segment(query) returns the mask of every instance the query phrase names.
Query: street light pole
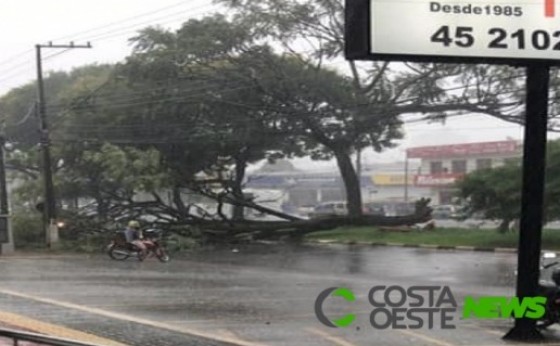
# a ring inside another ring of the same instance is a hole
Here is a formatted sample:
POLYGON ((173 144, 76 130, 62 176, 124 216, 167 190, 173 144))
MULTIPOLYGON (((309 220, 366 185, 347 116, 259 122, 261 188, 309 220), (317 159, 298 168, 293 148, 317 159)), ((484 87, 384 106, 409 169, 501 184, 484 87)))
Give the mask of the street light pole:
MULTIPOLYGON (((517 287, 516 296, 520 299, 537 296, 538 290, 540 268, 539 270, 544 204, 546 153, 548 113, 549 73, 550 67, 546 64, 532 63, 527 66, 527 94, 525 120, 525 130, 523 164, 523 172, 519 239, 517 287)), ((542 340, 543 336, 536 327, 536 320, 525 317, 516 319, 514 327, 503 338, 516 341, 529 341, 542 340)))
POLYGON ((38 98, 38 108, 40 128, 40 146, 42 153, 42 165, 44 184, 44 200, 43 220, 45 231, 45 244, 51 248, 52 232, 57 233, 56 224, 56 205, 53 181, 52 166, 50 151, 50 141, 44 87, 42 68, 42 63, 41 48, 62 48, 66 49, 79 48, 91 48, 89 42, 85 45, 75 45, 73 42, 68 45, 54 45, 50 43, 47 45, 36 44, 37 76, 38 98))
POLYGON ((0 219, 2 223, 0 227, 0 254, 4 253, 3 252, 3 243, 10 243, 10 231, 9 210, 7 190, 7 186, 5 164, 4 151, 5 141, 5 127, 3 122, 0 129, 0 219))
POLYGON ((408 154, 409 153, 405 152, 405 165, 404 180, 405 178, 404 185, 405 186, 404 193, 404 201, 407 202, 408 202, 409 196, 408 198, 409 193, 408 188, 409 188, 408 183, 409 177, 408 179, 409 173, 409 169, 408 154))

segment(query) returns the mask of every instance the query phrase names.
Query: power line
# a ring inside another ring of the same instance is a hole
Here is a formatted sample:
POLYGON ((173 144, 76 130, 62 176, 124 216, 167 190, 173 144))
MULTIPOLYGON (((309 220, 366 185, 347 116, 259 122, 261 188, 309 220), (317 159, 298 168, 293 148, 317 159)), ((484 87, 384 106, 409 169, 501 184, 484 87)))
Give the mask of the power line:
POLYGON ((28 111, 24 117, 19 121, 15 124, 11 125, 7 125, 5 126, 12 127, 16 127, 20 126, 26 122, 29 118, 31 115, 35 113, 35 109, 36 105, 35 103, 31 105, 28 111))
POLYGON ((19 58, 27 55, 32 53, 33 51, 33 49, 28 49, 9 58, 5 60, 0 61, 0 67, 1 65, 10 64, 16 62, 19 58))
MULTIPOLYGON (((201 133, 199 129, 193 128, 193 123, 167 123, 165 124, 151 123, 145 124, 121 124, 85 125, 65 125, 58 128, 57 130, 63 134, 80 135, 79 139, 85 139, 84 135, 93 134, 92 130, 101 130, 104 134, 119 135, 123 135, 131 134, 126 131, 143 131, 147 133, 154 133, 160 131, 176 130, 189 137, 202 137, 207 138, 209 133, 201 133)), ((247 122, 254 122, 254 119, 235 119, 232 125, 241 125, 247 122)), ((278 133, 275 130, 264 128, 263 131, 273 134, 278 133)), ((401 121, 404 124, 415 122, 417 119, 401 121)), ((450 117, 465 116, 465 114, 451 114, 450 117)), ((145 138, 134 139, 126 138, 126 140, 137 141, 141 141, 145 138)), ((219 123, 216 128, 220 129, 219 123)))
MULTIPOLYGON (((159 20, 167 18, 171 16, 179 16, 184 15, 184 12, 191 11, 195 11, 204 8, 214 7, 215 6, 206 4, 199 6, 193 7, 180 13, 176 13, 153 19, 125 27, 113 29, 113 30, 93 35, 93 39, 84 38, 78 40, 101 41, 113 37, 116 31, 120 35, 135 32, 135 30, 129 30, 132 28, 149 24, 166 24, 164 23, 155 23, 159 20), (121 31, 125 29, 129 31, 121 31)), ((187 4, 186 0, 172 5, 125 19, 81 32, 64 36, 67 38, 75 38, 77 41, 81 34, 93 32, 102 29, 118 24, 126 23, 132 20, 150 15, 187 4)), ((24 74, 23 69, 19 70, 15 74, 13 69, 16 67, 33 63, 31 60, 9 68, 9 72, 12 73, 7 77, 0 79, 0 84, 5 81, 7 81, 24 74)), ((5 61, 0 62, 0 66, 10 62, 14 62, 15 59, 25 55, 33 51, 34 50, 26 50, 5 61)), ((44 58, 53 57, 62 53, 56 53, 51 56, 48 56, 44 58)), ((0 71, 0 77, 4 72, 5 71, 0 71)))
MULTIPOLYGON (((97 94, 104 103, 98 105, 98 106, 109 105, 111 106, 123 104, 129 104, 134 105, 136 101, 142 101, 141 103, 145 102, 147 96, 158 96, 156 95, 146 95, 149 93, 160 90, 167 90, 173 86, 165 86, 167 87, 150 88, 143 90, 136 91, 119 94, 97 94), (118 101, 123 101, 120 103, 115 103, 118 101)), ((204 81, 195 82, 192 88, 181 89, 174 95, 169 95, 168 98, 174 99, 185 93, 197 92, 214 91, 224 92, 236 90, 240 90, 238 86, 245 85, 240 83, 232 85, 234 88, 217 89, 215 85, 208 85, 208 82, 204 81)), ((79 110, 83 108, 89 109, 92 105, 84 104, 77 106, 72 105, 73 101, 69 103, 53 104, 49 105, 49 109, 55 111, 59 110, 61 108, 70 108, 73 110, 79 110)), ((249 88, 255 88, 255 86, 250 86, 249 88)), ((196 94, 193 96, 198 96, 201 94, 196 94)))
MULTIPOLYGON (((2 78, 0 78, 0 84, 4 84, 3 82, 7 81, 14 78, 22 75, 22 71, 29 72, 33 67, 33 62, 34 61, 30 60, 25 62, 14 66, 8 70, 13 73, 11 73, 6 76, 2 78), (16 69, 14 70, 15 67, 16 69)), ((1 71, 0 74, 1 75, 6 71, 1 71)))
POLYGON ((71 50, 71 48, 66 48, 68 49, 64 49, 58 52, 53 53, 49 55, 46 55, 43 59, 43 61, 45 61, 55 57, 63 54, 71 50))
MULTIPOLYGON (((167 24, 175 21, 179 19, 174 17, 182 17, 186 13, 191 13, 191 10, 186 10, 182 11, 184 12, 169 14, 152 20, 134 24, 121 28, 112 30, 92 36, 86 38, 86 40, 95 41, 100 41, 136 32, 138 28, 143 27, 147 27, 145 26, 151 24, 155 21, 158 21, 158 25, 167 24), (169 18, 174 18, 174 19, 163 22, 160 21, 169 18)), ((209 7, 207 5, 201 7, 209 7)))
MULTIPOLYGON (((302 112, 287 112, 283 109, 273 107, 273 109, 264 105, 249 104, 238 102, 229 101, 221 99, 211 99, 212 102, 228 104, 259 111, 265 111, 274 113, 278 115, 289 116, 305 116, 321 118, 333 118, 327 116, 323 113, 319 112, 306 111, 302 112)), ((370 103, 352 103, 354 104, 338 105, 333 106, 344 108, 348 111, 355 110, 364 107, 368 107, 373 111, 382 111, 399 105, 389 104, 383 104, 379 105, 370 103)), ((117 106, 134 106, 163 103, 175 100, 179 100, 185 102, 194 100, 189 99, 201 95, 191 95, 190 98, 181 97, 177 99, 176 98, 160 99, 152 101, 147 101, 129 104, 120 104, 117 106)), ((247 122, 257 123, 256 122, 262 119, 246 118, 248 119, 238 119, 236 123, 247 122)), ((421 122, 425 122, 430 119, 427 117, 421 117, 421 118, 408 121, 407 123, 421 122)), ((86 127, 96 127, 96 125, 69 125, 75 128, 86 127)), ((472 111, 466 114, 466 110, 459 110, 459 115, 472 115, 472 111)), ((157 113, 148 115, 152 117, 157 116, 157 113)), ((448 113, 447 118, 454 116, 448 113)), ((112 124, 113 127, 117 127, 120 125, 112 124)), ((237 88, 241 90, 246 88, 237 88)), ((138 125, 141 127, 145 125, 138 125)))
MULTIPOLYGON (((168 10, 174 8, 186 5, 188 1, 181 1, 171 5, 156 9, 126 18, 120 20, 105 24, 101 26, 89 29, 54 39, 53 41, 67 40, 71 39, 85 41, 83 40, 88 40, 88 37, 82 37, 83 34, 87 34, 93 32, 113 26, 118 25, 140 18, 145 17, 168 10)), ((190 10, 195 10, 199 7, 210 6, 208 5, 194 7, 190 10)))
MULTIPOLYGON (((214 85, 206 85, 203 87, 180 90, 180 94, 185 93, 199 91, 203 93, 191 95, 175 95, 164 98, 160 98, 156 100, 146 101, 146 96, 141 94, 147 92, 158 90, 164 90, 170 88, 170 86, 143 90, 130 93, 130 98, 123 97, 122 95, 105 96, 102 101, 124 101, 120 103, 100 104, 96 105, 106 109, 136 106, 163 103, 171 101, 188 101, 192 98, 205 96, 213 92, 217 92, 224 93, 242 90, 254 89, 257 86, 251 86, 235 87, 235 83, 231 88, 214 89, 214 85), (138 94, 137 97, 132 95, 138 94), (134 102, 138 100, 139 102, 134 102)), ((48 107, 51 110, 56 111, 58 107, 63 107, 67 109, 79 110, 84 108, 87 109, 92 106, 86 105, 82 105, 75 107, 70 104, 55 104, 48 107)), ((525 90, 523 89, 516 89, 512 90, 504 90, 499 92, 493 93, 493 95, 510 94, 525 90)), ((442 92, 454 91, 462 89, 466 90, 471 86, 467 85, 444 89, 442 92)), ((412 98, 400 101, 394 104, 403 104, 415 101, 420 98, 412 98)), ((362 106, 373 106, 378 105, 370 102, 359 104, 362 106)), ((261 105, 238 104, 239 106, 252 107, 258 107, 261 105)), ((505 80, 522 77, 522 76, 512 76, 505 79, 505 80)), ((207 84, 209 81, 199 81, 200 85, 207 84)), ((340 107, 353 106, 354 104, 346 105, 334 105, 340 107)), ((391 104, 380 104, 381 107, 391 106, 391 104)), ((556 100, 560 97, 551 98, 556 100)), ((241 82, 237 85, 244 85, 241 82)))
MULTIPOLYGON (((91 127, 87 127, 85 131, 75 131, 75 127, 70 127, 73 131, 69 131, 64 127, 57 129, 62 132, 62 136, 54 136, 53 142, 68 142, 81 143, 85 142, 100 143, 106 142, 118 144, 188 144, 188 140, 203 138, 208 138, 209 135, 213 135, 218 138, 222 138, 219 133, 210 134, 206 132, 202 133, 192 126, 192 124, 185 123, 183 124, 158 124, 110 125, 104 124, 100 126, 101 128, 111 126, 113 127, 111 131, 104 129, 102 133, 92 133, 91 127), (122 131, 123 126, 129 129, 144 130, 148 133, 135 134, 142 136, 138 138, 130 138, 130 134, 122 131), (156 134, 156 132, 169 130, 170 128, 176 130, 174 134, 169 133, 165 138, 161 138, 161 134, 156 134), (149 138, 150 132, 159 136, 156 138, 149 138), (109 136, 102 136, 106 134, 109 136)), ((415 119, 401 122, 405 125, 423 119, 415 119)), ((448 117, 468 116, 468 114, 459 114, 450 114, 448 117)), ((270 132, 270 134, 281 135, 273 130, 265 130, 270 132)), ((251 121, 250 118, 245 120, 251 121)))
MULTIPOLYGON (((156 9, 130 17, 126 18, 113 22, 105 24, 101 26, 89 29, 50 40, 52 41, 56 41, 72 39, 79 40, 86 40, 88 39, 80 39, 81 35, 93 32, 116 25, 121 24, 140 18, 145 17, 187 4, 187 1, 181 1, 179 2, 162 8, 156 9)), ((0 66, 13 63, 21 57, 32 53, 34 49, 27 49, 8 58, 0 61, 0 66)), ((196 10, 205 7, 209 7, 213 5, 205 5, 203 6, 198 6, 191 9, 196 10)))

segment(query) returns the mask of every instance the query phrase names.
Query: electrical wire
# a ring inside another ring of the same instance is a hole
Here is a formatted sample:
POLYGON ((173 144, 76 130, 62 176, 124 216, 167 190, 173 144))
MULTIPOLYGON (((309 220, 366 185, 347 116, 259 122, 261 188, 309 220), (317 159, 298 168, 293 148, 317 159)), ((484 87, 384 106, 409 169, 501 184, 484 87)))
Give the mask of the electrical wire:
MULTIPOLYGON (((143 17, 181 6, 186 5, 186 0, 172 5, 122 20, 95 28, 76 34, 67 35, 56 40, 66 39, 75 37, 78 40, 94 40, 98 42, 112 37, 112 34, 118 33, 120 35, 135 32, 135 30, 130 30, 131 28, 153 24, 167 24, 165 23, 157 22, 172 16, 178 17, 183 15, 187 11, 194 11, 215 6, 211 4, 209 6, 208 4, 192 7, 180 13, 176 13, 153 19, 132 25, 107 31, 93 35, 93 36, 81 38, 80 34, 89 33, 115 25, 125 23, 131 20, 143 17), (126 29, 126 31, 121 31, 126 29)), ((10 80, 16 77, 24 75, 29 69, 27 65, 34 62, 31 60, 14 66, 10 66, 9 71, 0 71, 0 76, 6 72, 10 72, 9 77, 0 78, 0 84, 4 84, 3 82, 10 80), (26 65, 26 69, 18 69, 16 74, 13 68, 26 65)), ((0 62, 0 65, 10 62, 14 62, 15 59, 25 55, 33 51, 33 49, 30 49, 17 54, 11 59, 0 62)), ((58 55, 63 54, 63 52, 58 52, 50 56, 51 58, 58 55)), ((198 13, 203 14, 204 12, 198 13)))
MULTIPOLYGON (((67 39, 80 40, 86 40, 90 37, 86 36, 83 36, 83 34, 89 34, 93 32, 117 25, 120 25, 127 22, 132 21, 136 19, 145 17, 149 16, 175 8, 186 5, 188 1, 182 1, 160 8, 154 10, 129 17, 116 21, 75 33, 53 39, 52 41, 69 40, 67 39)), ((196 11, 197 7, 191 9, 196 11)), ((208 6, 210 5, 203 5, 208 6)))
POLYGON ((41 58, 42 62, 48 61, 50 59, 63 54, 71 50, 73 48, 67 48, 51 54, 47 55, 41 58))
MULTIPOLYGON (((107 101, 113 101, 111 105, 101 104, 98 106, 104 106, 105 109, 118 108, 124 106, 131 106, 144 105, 158 103, 163 103, 169 101, 178 101, 187 100, 182 96, 175 95, 167 98, 162 98, 152 101, 146 101, 146 95, 135 96, 128 98, 113 94, 107 101), (134 102, 138 100, 139 102, 134 102)), ((181 95, 184 93, 201 91, 202 93, 187 96, 194 97, 200 97, 206 95, 205 91, 213 91, 221 93, 226 93, 232 91, 255 89, 255 86, 250 86, 236 87, 235 84, 231 88, 211 89, 215 87, 211 85, 205 85, 204 87, 181 90, 181 95)), ((504 95, 524 91, 524 89, 515 89, 513 90, 505 90, 492 94, 495 95, 504 95)), ((461 86, 444 89, 442 92, 456 91, 462 89, 466 90, 471 86, 467 85, 468 86, 461 86)), ((410 98, 394 103, 397 104, 402 104, 416 101, 420 98, 410 98)), ((174 88, 171 86, 164 87, 152 89, 148 89, 145 91, 160 90, 168 88, 174 88)), ((60 105, 51 105, 48 109, 56 111, 60 105)), ((511 76, 503 80, 518 78, 521 76, 511 76)), ((207 81, 202 81, 201 84, 207 84, 207 81)), ((89 108, 89 105, 84 105, 84 108, 89 108)), ((78 107, 74 107, 73 110, 78 110, 78 107)), ((144 91, 139 91, 138 93, 146 92, 144 91)), ((343 106, 351 106, 352 104, 343 106)), ((242 85, 240 82, 238 85, 242 85)))
MULTIPOLYGON (((113 30, 103 33, 98 34, 85 39, 93 42, 97 42, 133 33, 136 33, 139 28, 144 28, 148 25, 154 22, 153 20, 135 24, 117 30, 113 30)), ((179 20, 183 17, 185 13, 191 13, 191 10, 185 10, 182 12, 159 17, 156 20, 158 25, 162 25, 171 23, 179 20), (165 21, 161 21, 165 19, 169 19, 169 20, 165 21), (174 18, 170 19, 169 18, 174 18)))
POLYGON ((33 49, 28 49, 9 58, 5 60, 0 61, 0 66, 8 64, 9 65, 19 60, 19 58, 20 58, 29 54, 33 52, 33 49))

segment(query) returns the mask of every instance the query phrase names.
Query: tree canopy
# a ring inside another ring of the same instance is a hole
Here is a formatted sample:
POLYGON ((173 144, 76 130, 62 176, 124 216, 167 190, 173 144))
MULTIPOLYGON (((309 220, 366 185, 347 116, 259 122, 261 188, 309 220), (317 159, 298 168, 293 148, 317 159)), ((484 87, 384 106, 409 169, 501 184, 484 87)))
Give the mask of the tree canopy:
MULTIPOLYGON (((395 145, 404 135, 402 125, 410 121, 440 121, 450 116, 480 113, 522 123, 523 94, 517 70, 504 67, 342 61, 343 43, 343 3, 339 0, 264 0, 259 2, 244 0, 220 0, 232 11, 227 15, 217 14, 187 21, 176 31, 152 27, 144 29, 131 39, 133 50, 126 60, 113 66, 86 66, 68 73, 56 72, 46 78, 47 110, 51 125, 56 186, 61 198, 85 198, 94 200, 99 214, 108 217, 127 208, 156 214, 170 222, 185 223, 221 222, 231 229, 234 221, 243 220, 243 208, 256 208, 292 222, 296 218, 255 204, 242 192, 247 166, 260 161, 306 156, 317 160, 335 159, 345 186, 350 219, 363 224, 360 181, 351 159, 352 155, 366 148, 382 151, 395 145), (216 200, 219 206, 209 214, 193 213, 198 205, 192 193, 216 200), (224 204, 234 205, 233 215, 223 212, 224 204)), ((0 110, 5 114, 8 134, 15 148, 10 154, 10 164, 28 184, 21 189, 28 200, 37 199, 38 158, 37 151, 37 126, 33 115, 34 85, 30 84, 14 90, 0 100, 0 110)), ((490 184, 489 188, 500 188, 492 198, 510 207, 510 185, 490 184)), ((482 194, 480 185, 472 183, 467 196, 482 194)), ((489 201, 486 196, 471 198, 480 206, 489 201)), ((482 171, 477 179, 492 179, 482 171)), ((292 227, 275 224, 273 228, 292 227)), ((494 216, 501 211, 487 211, 494 216)))
MULTIPOLYGON (((468 215, 478 213, 489 219, 501 220, 499 230, 506 231, 512 221, 519 219, 521 212, 521 160, 508 162, 504 166, 476 171, 469 174, 457 184, 460 196, 465 202, 465 210, 468 215)), ((560 219, 560 140, 549 141, 547 148, 547 161, 545 187, 545 212, 544 219, 549 221, 560 219)))

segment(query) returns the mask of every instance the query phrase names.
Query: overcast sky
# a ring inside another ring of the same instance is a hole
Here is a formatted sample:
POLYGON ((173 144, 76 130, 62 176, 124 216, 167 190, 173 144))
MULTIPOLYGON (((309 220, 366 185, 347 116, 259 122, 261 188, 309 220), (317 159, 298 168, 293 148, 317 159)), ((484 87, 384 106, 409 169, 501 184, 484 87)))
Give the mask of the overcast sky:
MULTIPOLYGON (((158 25, 168 28, 177 28, 180 23, 191 18, 204 16, 217 10, 210 0, 111 0, 80 1, 72 0, 1 0, 0 8, 0 94, 36 78, 34 45, 40 43, 66 44, 70 41, 80 44, 91 41, 93 49, 75 49, 64 52, 60 50, 44 50, 43 55, 45 57, 44 70, 67 70, 84 64, 115 62, 122 60, 131 50, 126 40, 134 35, 137 30, 150 25, 158 25), (48 55, 62 53, 52 57, 48 55)), ((398 148, 380 154, 368 153, 365 160, 370 162, 399 160, 404 158, 404 147, 482 141, 504 140, 509 137, 516 139, 522 139, 522 129, 518 126, 484 116, 473 115, 450 119, 444 124, 410 124, 405 127, 406 137, 398 148)))
POLYGON ((88 41, 93 45, 93 49, 76 49, 65 51, 58 49, 43 49, 44 65, 45 71, 62 69, 69 70, 73 67, 93 63, 115 62, 123 59, 131 50, 127 40, 140 29, 152 25, 160 25, 166 28, 176 28, 184 21, 213 12, 217 9, 210 0, 189 0, 185 1, 173 0, 93 0, 89 1, 63 0, 2 0, 0 6, 0 95, 8 90, 36 77, 34 48, 36 44, 45 44, 51 41, 56 44, 66 44, 73 40, 76 44, 82 44, 88 41), (50 58, 49 54, 59 54, 50 58))

